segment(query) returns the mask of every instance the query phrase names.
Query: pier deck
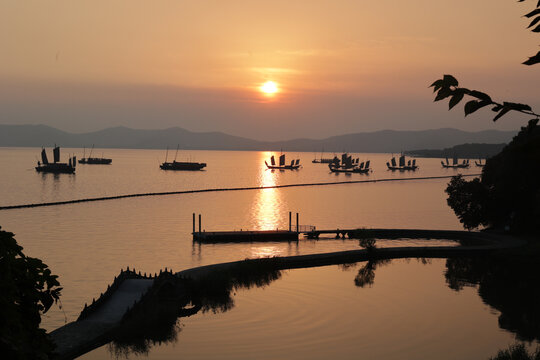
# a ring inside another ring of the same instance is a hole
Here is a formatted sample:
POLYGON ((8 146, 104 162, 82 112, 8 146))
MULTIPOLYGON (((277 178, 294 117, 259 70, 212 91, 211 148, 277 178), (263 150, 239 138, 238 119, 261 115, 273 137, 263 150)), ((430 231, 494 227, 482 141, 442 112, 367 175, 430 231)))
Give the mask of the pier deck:
POLYGON ((319 239, 320 235, 335 235, 336 238, 361 238, 370 237, 380 239, 400 239, 415 238, 438 239, 452 239, 458 236, 463 238, 463 232, 450 230, 434 232, 430 230, 410 229, 364 229, 360 228, 346 229, 317 229, 313 226, 309 225, 293 226, 291 230, 265 230, 259 231, 255 230, 243 231, 217 231, 209 232, 201 231, 192 233, 193 237, 193 241, 203 243, 240 242, 288 241, 299 241, 300 234, 309 239, 319 239))
POLYGON ((226 242, 245 242, 268 241, 297 241, 299 236, 299 232, 283 230, 267 230, 263 231, 225 231, 203 232, 193 232, 193 240, 197 242, 211 243, 226 242))

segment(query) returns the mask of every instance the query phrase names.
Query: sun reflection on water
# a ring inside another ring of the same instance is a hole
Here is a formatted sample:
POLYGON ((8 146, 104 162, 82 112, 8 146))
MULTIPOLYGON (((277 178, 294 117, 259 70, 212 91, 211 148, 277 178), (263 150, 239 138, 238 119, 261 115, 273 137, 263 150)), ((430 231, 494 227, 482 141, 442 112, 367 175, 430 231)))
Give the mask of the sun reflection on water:
POLYGON ((272 257, 279 256, 283 255, 283 248, 281 248, 277 246, 253 246, 251 249, 251 254, 250 258, 257 258, 272 257))
MULTIPOLYGON (((282 203, 279 189, 263 189, 258 191, 252 206, 252 221, 255 225, 257 230, 276 230, 279 226, 279 220, 281 211, 282 203)), ((266 168, 264 161, 269 159, 272 154, 271 152, 260 152, 259 183, 260 186, 272 186, 276 185, 276 173, 266 168)))

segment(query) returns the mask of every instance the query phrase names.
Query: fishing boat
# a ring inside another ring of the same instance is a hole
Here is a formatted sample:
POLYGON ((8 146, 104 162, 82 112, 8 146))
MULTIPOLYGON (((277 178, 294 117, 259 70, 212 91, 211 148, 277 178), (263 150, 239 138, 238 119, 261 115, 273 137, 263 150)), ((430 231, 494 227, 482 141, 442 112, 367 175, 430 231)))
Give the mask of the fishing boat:
POLYGON ((370 160, 366 161, 368 162, 363 162, 359 164, 355 161, 356 165, 349 167, 348 164, 340 166, 337 162, 335 162, 328 164, 330 171, 336 173, 360 173, 367 174, 373 170, 370 167, 370 160))
POLYGON ((405 155, 401 154, 399 158, 399 165, 397 164, 396 159, 395 157, 392 157, 391 161, 386 163, 387 166, 389 170, 394 171, 398 170, 399 171, 414 171, 418 169, 418 167, 416 164, 416 159, 409 159, 407 162, 405 155))
POLYGON ((272 155, 270 159, 271 164, 269 165, 265 159, 265 165, 266 165, 268 169, 290 170, 296 170, 300 168, 300 159, 292 160, 291 160, 290 164, 286 165, 285 161, 285 154, 281 154, 279 158, 279 165, 276 164, 275 157, 272 155))
POLYGON ((56 173, 69 173, 71 174, 75 172, 76 162, 76 156, 70 157, 68 163, 60 163, 60 148, 55 145, 53 151, 54 163, 49 163, 46 153, 45 149, 42 147, 41 156, 41 163, 39 160, 35 168, 37 172, 56 173))
POLYGON ((85 147, 84 149, 83 156, 84 157, 79 160, 78 159, 79 164, 111 164, 112 160, 113 159, 106 158, 100 157, 102 158, 92 157, 92 153, 94 149, 94 145, 92 145, 92 146, 89 157, 85 157, 85 147))
POLYGON ((317 159, 316 154, 315 157, 312 161, 312 163, 319 163, 323 164, 325 163, 327 164, 332 162, 334 160, 331 158, 327 158, 323 157, 324 150, 323 152, 322 150, 320 158, 317 159))
POLYGON ((179 148, 179 145, 177 148, 175 158, 172 162, 167 162, 168 154, 168 147, 167 147, 165 163, 164 161, 160 166, 161 169, 164 170, 194 171, 203 169, 207 165, 206 163, 192 162, 180 162, 176 161, 177 156, 179 148))
POLYGON ((352 156, 347 153, 343 153, 341 156, 341 160, 336 156, 334 157, 330 163, 334 169, 351 169, 359 166, 359 158, 357 158, 353 159, 352 156))
POLYGON ((475 165, 478 167, 483 167, 485 166, 485 162, 482 162, 482 160, 480 157, 478 161, 475 161, 475 165))
POLYGON ((442 167, 445 168, 468 168, 469 166, 469 159, 464 159, 460 164, 456 156, 454 156, 452 162, 452 164, 450 164, 448 158, 446 158, 446 163, 442 161, 441 162, 442 167))

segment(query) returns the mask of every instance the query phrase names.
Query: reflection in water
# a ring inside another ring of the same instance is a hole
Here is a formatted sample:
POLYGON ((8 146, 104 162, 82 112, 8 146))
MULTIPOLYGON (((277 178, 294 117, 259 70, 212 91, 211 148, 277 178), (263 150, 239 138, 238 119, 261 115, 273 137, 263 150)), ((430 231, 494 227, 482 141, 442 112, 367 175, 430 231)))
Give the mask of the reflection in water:
MULTIPOLYGON (((279 224, 279 218, 281 210, 281 202, 279 189, 263 189, 257 192, 257 196, 253 205, 252 206, 252 213, 254 217, 257 229, 258 230, 273 230, 278 228, 279 224)), ((264 159, 270 156, 270 152, 261 152, 260 155, 259 180, 259 186, 272 186, 277 185, 276 178, 280 173, 267 169, 264 165, 264 159)))
POLYGON ((465 286, 477 286, 479 295, 485 303, 499 311, 499 327, 514 333, 519 340, 530 341, 540 341, 540 279, 540 263, 538 259, 538 254, 528 252, 516 254, 504 253, 478 258, 464 258, 448 259, 446 265, 446 281, 451 289, 459 291, 465 286))
POLYGON ((52 192, 53 196, 53 199, 57 199, 61 197, 60 193, 62 189, 62 186, 66 187, 65 184, 71 191, 75 186, 75 174, 67 174, 49 173, 41 172, 41 189, 42 193, 52 192), (51 182, 52 180, 52 191, 48 191, 47 188, 51 182))
MULTIPOLYGON (((273 259, 265 259, 257 261, 245 261, 234 267, 224 267, 216 269, 200 280, 195 281, 173 278, 152 289, 152 297, 147 299, 134 309, 123 323, 122 331, 114 337, 114 341, 109 347, 110 352, 117 357, 133 354, 146 354, 156 344, 176 342, 183 328, 178 318, 192 315, 202 311, 216 313, 228 311, 234 307, 233 291, 241 288, 262 287, 281 277, 280 265, 273 259)), ((486 303, 501 311, 500 326, 517 333, 519 338, 533 340, 539 337, 538 325, 539 289, 534 288, 540 278, 539 265, 531 260, 525 264, 521 261, 495 257, 490 257, 467 259, 447 259, 446 279, 451 289, 458 290, 464 287, 479 284, 479 293, 486 303)), ((382 265, 389 265, 391 261, 374 259, 368 262, 354 263, 339 265, 344 270, 360 267, 354 279, 354 285, 362 288, 371 287, 374 283, 376 270, 382 265)), ((415 260, 422 264, 429 264, 431 260, 419 258, 415 260)))
POLYGON ((282 251, 284 250, 280 247, 276 246, 259 246, 253 245, 251 248, 251 254, 250 258, 261 258, 274 257, 283 255, 282 251))
POLYGON ((195 280, 179 278, 169 273, 163 273, 156 279, 152 288, 144 295, 143 299, 124 316, 120 330, 116 331, 112 341, 109 345, 109 352, 117 358, 122 356, 127 358, 131 354, 148 354, 152 346, 164 343, 173 343, 177 341, 179 332, 183 329, 177 318, 194 315, 200 311, 217 313, 228 311, 234 307, 234 301, 231 295, 232 291, 243 288, 263 287, 280 278, 281 271, 277 270, 278 264, 274 259, 260 259, 256 261, 247 260, 240 263, 210 272, 195 280))

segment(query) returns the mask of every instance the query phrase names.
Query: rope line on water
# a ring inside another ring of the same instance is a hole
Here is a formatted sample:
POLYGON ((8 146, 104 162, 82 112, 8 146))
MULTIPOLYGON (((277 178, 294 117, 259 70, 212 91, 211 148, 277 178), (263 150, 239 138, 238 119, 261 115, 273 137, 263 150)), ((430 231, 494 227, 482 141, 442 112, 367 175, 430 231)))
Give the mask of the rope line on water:
MULTIPOLYGON (((189 190, 162 192, 158 192, 131 194, 113 196, 90 198, 51 202, 4 206, 0 206, 0 210, 18 209, 62 205, 89 202, 111 200, 139 197, 191 194, 213 192, 235 191, 256 190, 297 187, 318 186, 336 185, 380 182, 401 181, 422 180, 439 179, 446 179, 454 177, 452 176, 429 176, 425 177, 393 178, 361 180, 345 181, 309 183, 264 186, 244 187, 222 188, 216 188, 189 190)), ((480 174, 462 174, 463 177, 480 176, 480 174)))

